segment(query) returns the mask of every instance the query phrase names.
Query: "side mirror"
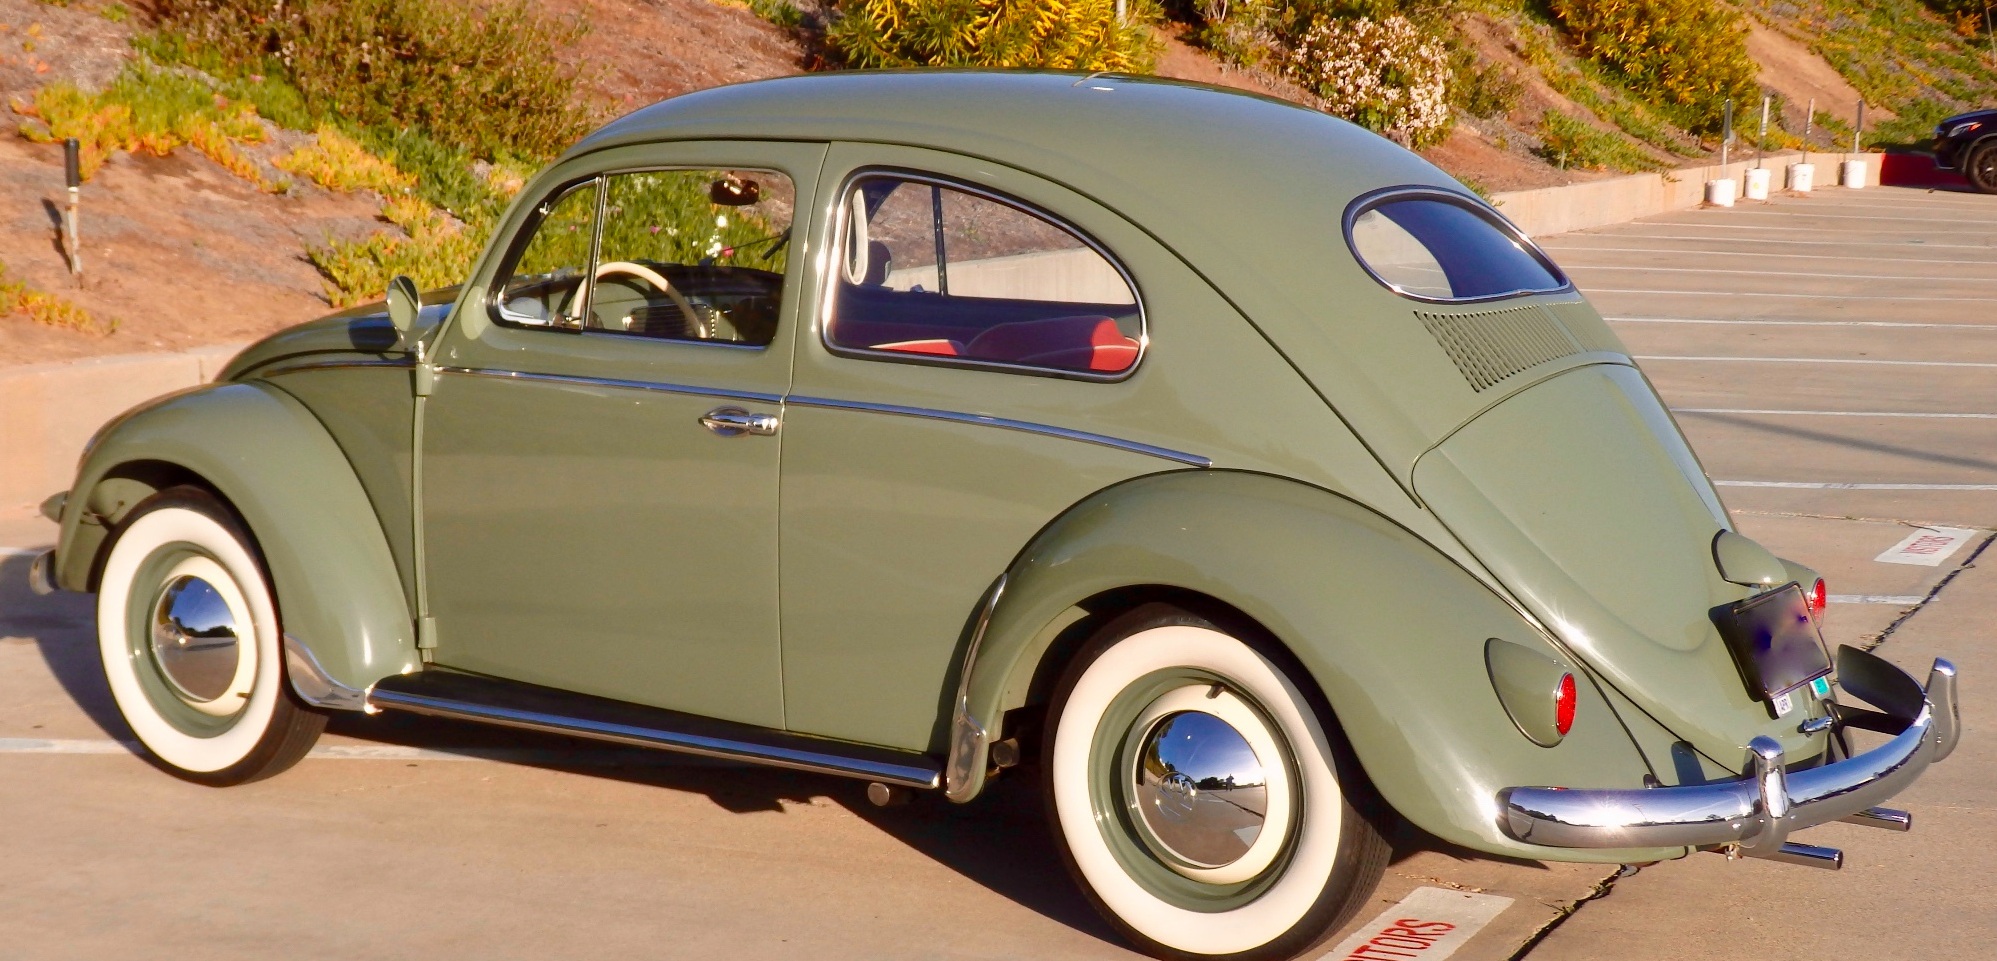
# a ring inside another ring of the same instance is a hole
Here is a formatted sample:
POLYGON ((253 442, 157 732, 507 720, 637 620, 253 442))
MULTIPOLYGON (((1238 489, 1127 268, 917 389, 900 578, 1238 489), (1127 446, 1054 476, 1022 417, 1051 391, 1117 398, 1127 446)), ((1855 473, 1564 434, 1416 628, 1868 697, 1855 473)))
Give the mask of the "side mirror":
POLYGON ((709 201, 718 206, 737 207, 754 205, 761 200, 759 183, 755 180, 727 177, 713 181, 709 186, 709 201))
POLYGON ((386 291, 388 314, 400 341, 406 342, 417 323, 422 305, 419 292, 411 279, 403 275, 398 275, 391 280, 386 291))

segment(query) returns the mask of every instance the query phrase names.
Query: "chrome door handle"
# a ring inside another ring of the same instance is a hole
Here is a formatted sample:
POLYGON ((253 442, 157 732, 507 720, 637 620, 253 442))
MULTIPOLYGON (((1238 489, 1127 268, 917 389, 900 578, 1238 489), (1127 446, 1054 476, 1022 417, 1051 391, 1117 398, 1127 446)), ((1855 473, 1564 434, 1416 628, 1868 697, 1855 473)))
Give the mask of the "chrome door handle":
POLYGON ((762 436, 776 435, 780 426, 780 419, 775 415, 751 413, 739 407, 726 406, 713 409, 700 418, 700 423, 711 431, 721 436, 729 437, 747 434, 762 436))

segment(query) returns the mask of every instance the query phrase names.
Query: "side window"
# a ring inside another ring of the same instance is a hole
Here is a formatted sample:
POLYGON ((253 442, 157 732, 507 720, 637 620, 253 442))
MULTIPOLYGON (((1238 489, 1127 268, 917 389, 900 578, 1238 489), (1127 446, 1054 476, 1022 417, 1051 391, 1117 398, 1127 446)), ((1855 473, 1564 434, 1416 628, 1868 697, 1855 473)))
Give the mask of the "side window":
POLYGON ((767 346, 776 334, 795 197, 790 179, 776 172, 724 170, 662 170, 612 174, 607 177, 602 230, 584 329, 665 339, 767 346))
POLYGON ((530 241, 517 254, 497 296, 500 318, 511 323, 545 326, 560 324, 574 326, 580 319, 585 275, 590 267, 599 182, 593 179, 571 186, 538 207, 530 241))
POLYGON ((1350 221, 1349 238, 1353 252, 1376 279, 1401 294, 1428 300, 1471 300, 1564 289, 1568 282, 1536 249, 1485 213, 1461 202, 1436 196, 1391 197, 1364 208, 1350 221))
POLYGON ((1120 375, 1135 366, 1145 334, 1138 298, 1125 274, 1101 251, 1070 228, 1018 204, 966 189, 919 179, 882 174, 855 180, 844 197, 843 228, 830 315, 824 326, 827 343, 833 349, 938 358, 1102 376, 1120 375))

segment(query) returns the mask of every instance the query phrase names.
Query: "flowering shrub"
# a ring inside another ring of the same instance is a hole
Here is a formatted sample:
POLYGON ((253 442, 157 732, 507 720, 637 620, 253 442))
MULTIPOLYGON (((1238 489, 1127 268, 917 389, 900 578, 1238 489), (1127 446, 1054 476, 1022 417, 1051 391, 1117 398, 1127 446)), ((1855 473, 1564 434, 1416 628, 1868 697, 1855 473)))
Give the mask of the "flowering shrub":
POLYGON ((1373 130, 1416 150, 1441 142, 1453 122, 1447 101, 1451 67, 1447 43, 1402 15, 1390 15, 1383 18, 1315 19, 1297 38, 1284 66, 1286 74, 1321 98, 1324 110, 1373 130))
POLYGON ((1676 115, 1682 125, 1698 133, 1719 129, 1725 100, 1735 99, 1737 109, 1753 101, 1759 92, 1756 64, 1746 51, 1747 24, 1742 14, 1719 0, 1551 0, 1550 6, 1582 51, 1620 76, 1631 90, 1676 115))
POLYGON ((827 39, 851 66, 866 68, 953 67, 1038 67, 1059 69, 1149 72, 1157 49, 1148 22, 1156 16, 1155 3, 1131 2, 1126 20, 1117 22, 1114 0, 842 0, 839 17, 827 32, 827 39))

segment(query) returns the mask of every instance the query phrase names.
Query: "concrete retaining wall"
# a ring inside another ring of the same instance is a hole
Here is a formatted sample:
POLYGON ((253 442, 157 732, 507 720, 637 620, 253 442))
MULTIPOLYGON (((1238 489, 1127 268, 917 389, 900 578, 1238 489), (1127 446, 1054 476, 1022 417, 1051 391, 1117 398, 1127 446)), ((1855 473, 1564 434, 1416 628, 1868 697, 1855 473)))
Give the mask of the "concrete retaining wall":
MULTIPOLYGON (((1500 212, 1532 237, 1616 224, 1698 205, 1704 201, 1704 183, 1730 176, 1738 185, 1744 183, 1744 171, 1757 165, 1752 157, 1740 162, 1628 176, 1578 184, 1494 194, 1500 212)), ((1847 159, 1867 160, 1867 187, 1879 186, 1883 155, 1811 153, 1808 160, 1815 165, 1815 189, 1839 189, 1840 163, 1847 159)), ((1782 190, 1785 166, 1804 159, 1799 153, 1768 155, 1761 163, 1772 171, 1772 191, 1782 190)))
POLYGON ((151 398, 212 380, 244 344, 216 345, 182 353, 137 354, 0 368, 0 511, 35 505, 52 493, 68 489, 84 444, 105 421, 151 398))

